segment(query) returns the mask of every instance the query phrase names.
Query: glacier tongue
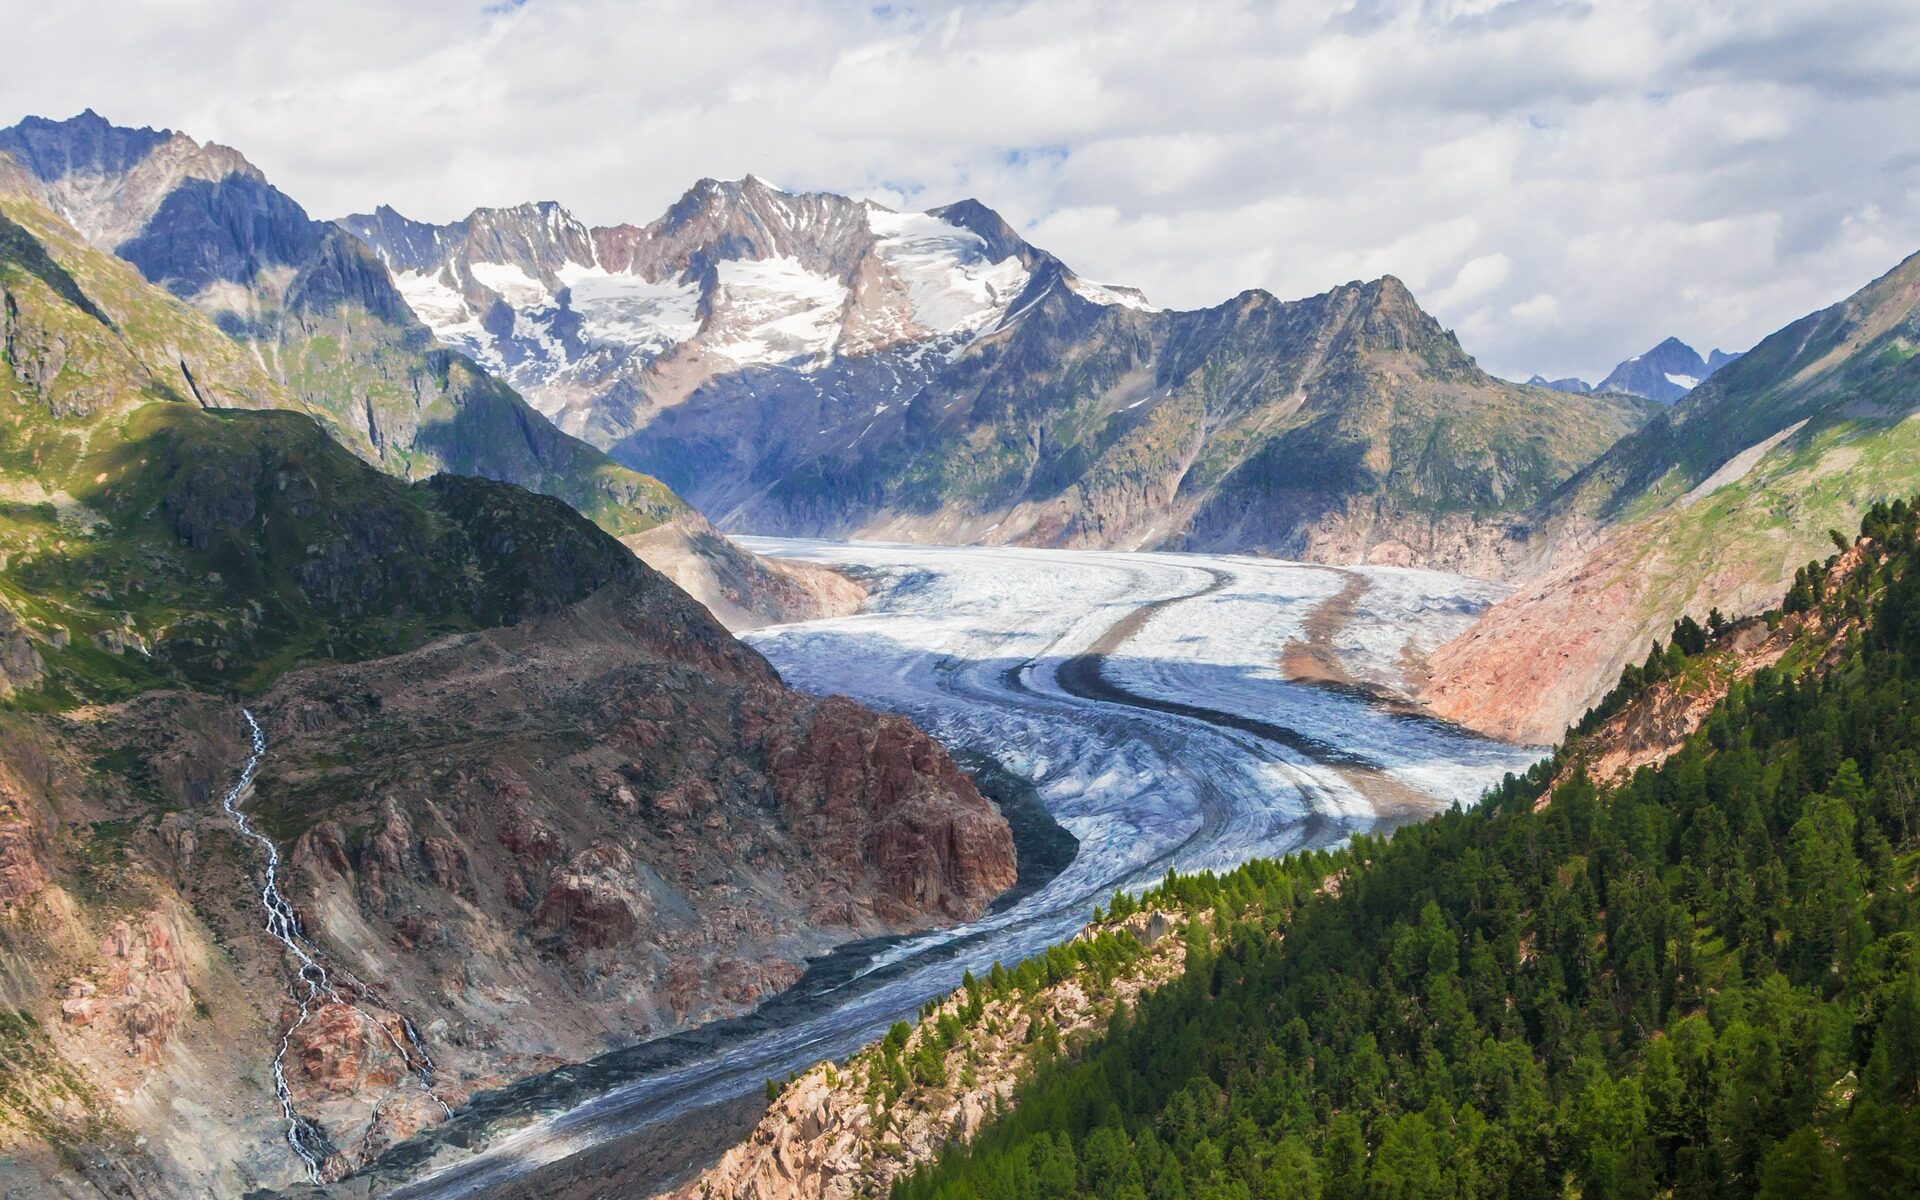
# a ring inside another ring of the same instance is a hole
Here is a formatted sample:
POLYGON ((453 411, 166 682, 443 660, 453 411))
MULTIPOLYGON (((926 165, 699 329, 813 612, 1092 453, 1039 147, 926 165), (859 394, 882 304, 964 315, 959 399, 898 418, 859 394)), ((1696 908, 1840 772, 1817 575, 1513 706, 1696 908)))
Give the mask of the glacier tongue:
POLYGON ((1502 592, 1498 585, 1442 573, 1381 568, 1332 569, 1241 557, 988 548, 934 548, 746 538, 756 552, 860 569, 879 579, 868 608, 858 616, 761 630, 749 638, 797 687, 843 694, 912 715, 945 742, 993 754, 1035 784, 1057 818, 1082 840, 1081 857, 1055 887, 1137 885, 1164 870, 1230 866, 1251 856, 1291 850, 1315 826, 1367 829, 1381 816, 1344 771, 1282 745, 1196 720, 1087 701, 1062 686, 1061 666, 1100 644, 1128 614, 1146 613, 1118 644, 1104 645, 1103 677, 1134 693, 1282 726, 1341 753, 1405 793, 1427 796, 1429 811, 1474 798, 1538 752, 1479 739, 1435 722, 1407 718, 1357 692, 1291 683, 1277 665, 1288 644, 1304 638, 1308 616, 1358 576, 1368 589, 1334 643, 1351 676, 1365 680, 1398 680, 1403 651, 1417 653, 1458 632, 1502 592))

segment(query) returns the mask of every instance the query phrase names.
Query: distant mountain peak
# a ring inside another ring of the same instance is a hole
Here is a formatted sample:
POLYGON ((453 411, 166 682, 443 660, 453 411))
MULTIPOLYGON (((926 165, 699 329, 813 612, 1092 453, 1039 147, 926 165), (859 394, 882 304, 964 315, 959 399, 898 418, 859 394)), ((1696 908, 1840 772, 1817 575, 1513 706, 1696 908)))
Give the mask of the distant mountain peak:
POLYGON ((1551 390, 1579 394, 1587 394, 1595 391, 1592 385, 1577 377, 1565 377, 1557 379, 1549 379, 1537 373, 1526 381, 1529 386, 1540 387, 1551 390))
POLYGON ((1676 337, 1669 336, 1650 349, 1622 362, 1595 387, 1595 391, 1628 393, 1668 404, 1675 403, 1721 366, 1739 356, 1715 350, 1711 359, 1704 359, 1690 346, 1676 337))
POLYGON ((1740 354, 1715 349, 1704 359, 1690 345, 1670 335, 1648 350, 1622 361, 1596 385, 1576 377, 1550 379, 1537 373, 1527 381, 1529 385, 1565 392, 1629 394, 1667 404, 1675 403, 1723 366, 1739 358, 1740 354))

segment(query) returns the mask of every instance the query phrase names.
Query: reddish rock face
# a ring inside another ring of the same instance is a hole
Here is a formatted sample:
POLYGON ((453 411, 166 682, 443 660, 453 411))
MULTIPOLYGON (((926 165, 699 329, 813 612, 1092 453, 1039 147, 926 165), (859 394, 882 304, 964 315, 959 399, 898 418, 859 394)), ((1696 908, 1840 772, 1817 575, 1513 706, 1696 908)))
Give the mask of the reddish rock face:
POLYGON ((46 865, 39 852, 34 828, 26 820, 0 818, 0 908, 9 907, 36 893, 48 883, 49 877, 46 865))
POLYGON ((434 883, 442 889, 453 892, 467 892, 470 888, 466 853, 454 842, 444 837, 428 836, 421 839, 420 854, 434 883))
MULTIPOLYGON (((265 728, 269 749, 245 808, 287 851, 280 885, 343 1002, 318 1004, 292 1032, 285 1068, 299 1108, 341 1149, 327 1173, 359 1163, 443 1113, 421 1087, 413 1037, 431 1059, 434 1094, 456 1104, 476 1090, 754 1007, 799 980, 808 959, 848 940, 911 931, 974 916, 1015 879, 1012 838, 1003 820, 938 745, 904 719, 789 691, 768 666, 675 592, 636 597, 612 587, 573 607, 382 660, 310 668, 286 676, 249 706, 265 728)), ((260 1113, 276 1114, 267 1064, 299 1012, 287 994, 289 959, 260 926, 258 856, 238 840, 217 799, 245 750, 232 707, 219 699, 159 693, 90 715, 89 734, 45 769, 0 744, 0 908, 67 885, 68 858, 47 853, 67 830, 111 820, 137 826, 103 878, 127 886, 121 907, 87 909, 88 922, 38 982, 43 1024, 120 1070, 129 1089, 204 1068, 219 1090, 253 1087, 260 1113), (38 794, 41 778, 131 750, 172 806, 156 820, 150 794, 69 787, 38 794), (230 1036, 240 1004, 251 1005, 245 1038, 230 1036)), ((275 1149, 281 1131, 269 1114, 260 1124, 275 1149)))
POLYGON ((29 808, 32 802, 6 763, 0 761, 0 912, 45 888, 50 878, 39 831, 29 808))
POLYGON ((102 1025, 132 1058, 145 1065, 155 1064, 191 1006, 191 992, 181 950, 181 933, 176 915, 152 910, 136 918, 116 920, 100 943, 103 965, 93 977, 74 977, 68 981, 60 1008, 62 1021, 72 1028, 102 1025))
POLYGON ((292 1032, 291 1045, 304 1078, 314 1086, 336 1094, 350 1094, 369 1088, 387 1088, 396 1085, 406 1073, 406 1064, 398 1049, 398 1031, 381 1026, 374 1018, 343 1002, 320 1005, 292 1032))
POLYGON ((800 738, 769 737, 768 764, 787 819, 845 871, 876 874, 885 910, 895 920, 920 912, 968 913, 1012 885, 1016 874, 1011 832, 999 815, 971 801, 977 795, 969 779, 932 740, 903 718, 880 716, 837 696, 821 703, 800 738))
POLYGON ((634 865, 630 855, 618 845, 603 842, 573 857, 562 871, 556 872, 535 913, 536 922, 557 930, 564 944, 573 949, 599 949, 631 942, 639 928, 639 901, 633 891, 634 865))
MULTIPOLYGON (((661 594, 642 605, 611 588, 572 609, 375 662, 310 669, 285 677, 257 708, 271 744, 256 788, 255 811, 310 822, 293 844, 286 887, 311 938, 393 1010, 450 1032, 425 1035, 447 1081, 514 1076, 554 1057, 583 1058, 609 1045, 744 1011, 798 980, 806 959, 844 941, 972 918, 1016 879, 1008 826, 939 745, 903 718, 881 715, 845 699, 818 700, 787 690, 759 656, 713 632, 705 615, 661 594)), ((352 1042, 340 1015, 316 1024, 305 1058, 321 1080, 363 1078, 384 1050, 352 1042)))
POLYGON ((289 860, 295 868, 320 878, 345 879, 353 871, 345 847, 345 833, 337 821, 324 821, 305 833, 296 842, 289 860))

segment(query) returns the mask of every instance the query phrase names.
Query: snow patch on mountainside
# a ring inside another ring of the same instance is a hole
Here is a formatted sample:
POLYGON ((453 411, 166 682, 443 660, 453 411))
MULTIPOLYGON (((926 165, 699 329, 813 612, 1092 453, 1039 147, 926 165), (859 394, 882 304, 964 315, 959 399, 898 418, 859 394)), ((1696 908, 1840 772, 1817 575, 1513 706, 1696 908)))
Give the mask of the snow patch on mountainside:
POLYGON ((1142 311, 1160 311, 1159 307, 1151 303, 1142 292, 1135 288, 1097 283, 1071 275, 1068 279, 1069 288, 1083 298, 1100 305, 1126 307, 1142 311))
POLYGON ((552 302, 552 298, 543 285, 516 265, 476 260, 470 264, 469 269, 475 281, 496 294, 510 306, 518 310, 547 308, 552 302))
POLYGON ((489 337, 462 294, 444 282, 441 272, 391 271, 391 276, 395 286, 414 313, 443 342, 483 361, 498 363, 498 354, 490 354, 489 337))
POLYGON ((740 365, 775 364, 827 358, 837 342, 849 292, 840 280, 807 270, 796 258, 778 257, 756 260, 726 260, 716 266, 717 282, 713 304, 714 318, 708 336, 708 349, 740 365))
POLYGON ((976 331, 994 323, 1027 284, 1029 273, 1018 258, 1010 255, 996 263, 986 260, 986 243, 979 235, 928 214, 897 213, 877 207, 868 208, 868 225, 876 237, 875 251, 907 288, 913 324, 934 335, 976 331))
POLYGON ((699 289, 696 283, 679 281, 651 282, 636 274, 609 273, 600 267, 567 263, 557 274, 568 291, 568 305, 581 319, 580 334, 591 345, 635 349, 648 356, 658 355, 699 332, 699 289))

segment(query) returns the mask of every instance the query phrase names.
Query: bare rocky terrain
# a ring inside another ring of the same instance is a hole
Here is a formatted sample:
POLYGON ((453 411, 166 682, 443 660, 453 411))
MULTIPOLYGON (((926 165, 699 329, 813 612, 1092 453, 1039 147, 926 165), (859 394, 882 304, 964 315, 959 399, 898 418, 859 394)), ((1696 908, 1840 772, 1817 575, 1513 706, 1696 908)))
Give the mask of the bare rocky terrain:
POLYGON ((850 939, 920 930, 974 917, 1017 879, 1009 825, 940 747, 904 718, 796 693, 693 599, 563 502, 499 481, 443 474, 409 485, 352 456, 310 416, 210 404, 272 387, 209 320, 15 195, 0 205, 0 648, 0 1177, 25 1195, 234 1195, 348 1171, 482 1090, 690 1024, 747 1010, 800 976, 805 960, 850 939))
POLYGON ((1438 713, 1493 734, 1538 743, 1552 743, 1684 614, 1703 622, 1714 608, 1731 618, 1773 606, 1802 566, 1831 552, 1833 531, 1854 529, 1868 505, 1920 491, 1920 257, 1915 255, 1839 303, 1795 321, 1717 371, 1673 407, 1615 445, 1538 507, 1529 520, 1535 573, 1469 631, 1433 653, 1426 700, 1438 713))
MULTIPOLYGON (((1018 1086, 1042 1056, 1070 1053, 1098 1037, 1117 1007, 1134 1005, 1140 994, 1178 975, 1185 963, 1184 920, 1155 910, 1086 931, 1081 940, 1106 934, 1132 938, 1145 952, 1109 973, 1086 969, 1025 994, 974 1000, 966 988, 929 1007, 911 1033, 895 1045, 884 1043, 840 1064, 823 1063, 781 1085, 754 1129, 708 1170, 661 1193, 659 1200, 843 1200, 883 1194, 896 1179, 952 1144, 968 1142, 990 1119, 1016 1102, 1018 1086), (939 1079, 916 1076, 900 1089, 896 1064, 939 1062, 939 1079)), ((635 1180, 632 1195, 649 1194, 642 1181, 635 1180)))

